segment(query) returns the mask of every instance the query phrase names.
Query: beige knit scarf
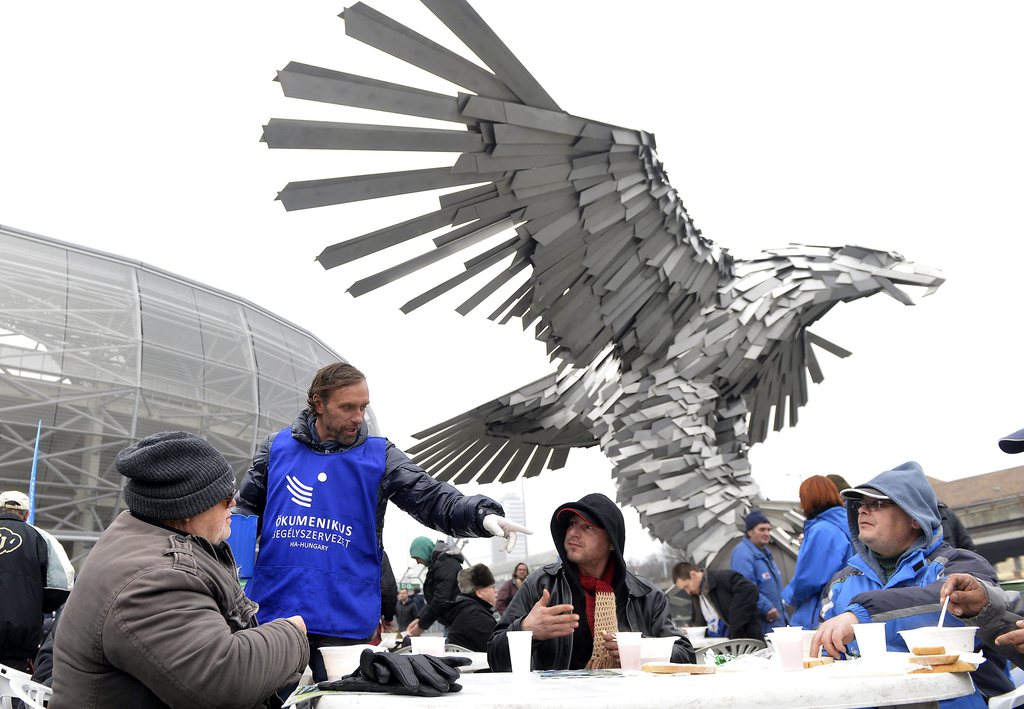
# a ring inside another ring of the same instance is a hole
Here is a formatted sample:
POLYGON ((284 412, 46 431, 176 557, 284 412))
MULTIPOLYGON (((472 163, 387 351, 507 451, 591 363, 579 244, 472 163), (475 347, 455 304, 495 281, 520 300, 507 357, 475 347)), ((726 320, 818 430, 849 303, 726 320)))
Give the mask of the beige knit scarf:
POLYGON ((580 575, 580 582, 586 596, 586 614, 593 638, 593 647, 591 656, 584 669, 601 669, 615 667, 614 661, 607 651, 604 640, 604 633, 614 633, 618 631, 614 590, 611 585, 614 575, 614 564, 608 564, 605 573, 599 578, 580 575))

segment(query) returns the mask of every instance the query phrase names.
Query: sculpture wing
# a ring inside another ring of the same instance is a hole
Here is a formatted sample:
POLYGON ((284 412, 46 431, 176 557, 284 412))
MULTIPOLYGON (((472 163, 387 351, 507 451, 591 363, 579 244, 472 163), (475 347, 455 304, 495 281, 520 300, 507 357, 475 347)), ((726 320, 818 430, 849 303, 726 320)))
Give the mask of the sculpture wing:
POLYGON ((539 320, 536 336, 547 344, 550 355, 583 367, 611 343, 623 364, 665 351, 676 324, 691 317, 713 294, 722 276, 731 272, 731 258, 696 230, 658 159, 652 134, 574 116, 562 110, 467 3, 462 0, 424 0, 424 4, 482 61, 481 67, 359 2, 343 12, 346 34, 465 88, 466 92, 450 96, 303 64, 291 63, 277 76, 287 96, 422 117, 459 124, 453 129, 383 126, 273 118, 264 129, 264 140, 273 148, 457 152, 453 166, 288 183, 278 196, 289 211, 441 188, 459 188, 442 196, 436 211, 327 247, 317 259, 327 269, 435 232, 433 250, 355 282, 348 290, 356 297, 473 246, 483 251, 464 261, 464 271, 404 304, 406 313, 457 286, 476 280, 475 289, 456 310, 464 315, 499 290, 508 297, 489 316, 503 323, 516 316, 526 325, 539 320))
POLYGON ((415 461, 438 479, 459 484, 475 481, 479 483, 508 482, 521 477, 533 477, 545 469, 563 468, 570 448, 596 445, 599 440, 589 425, 587 413, 593 408, 594 392, 585 385, 585 371, 564 367, 559 371, 415 435, 421 441, 407 450, 415 461))

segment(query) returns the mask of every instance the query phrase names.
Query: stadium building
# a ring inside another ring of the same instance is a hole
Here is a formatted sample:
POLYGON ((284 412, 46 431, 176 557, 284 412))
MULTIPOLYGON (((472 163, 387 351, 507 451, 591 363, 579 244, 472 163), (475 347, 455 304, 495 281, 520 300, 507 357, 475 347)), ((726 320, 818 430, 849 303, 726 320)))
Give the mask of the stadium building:
MULTIPOLYGON (((238 477, 248 468, 253 451, 263 436, 290 424, 296 412, 305 405, 305 392, 313 372, 326 363, 343 359, 310 333, 244 299, 136 261, 0 226, 0 488, 27 491, 39 421, 41 426, 37 471, 35 523, 64 541, 74 560, 83 556, 99 534, 125 506, 120 494, 123 479, 113 466, 116 453, 132 441, 162 430, 187 430, 203 436, 224 453, 238 477)), ((370 414, 367 422, 374 433, 377 424, 370 414)))

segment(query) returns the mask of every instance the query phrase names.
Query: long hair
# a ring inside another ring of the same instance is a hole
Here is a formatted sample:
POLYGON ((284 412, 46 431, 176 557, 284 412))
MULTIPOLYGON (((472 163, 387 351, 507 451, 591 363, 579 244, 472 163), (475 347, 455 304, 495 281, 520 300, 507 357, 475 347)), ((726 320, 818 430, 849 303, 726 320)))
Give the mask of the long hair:
POLYGON ((325 400, 324 393, 334 389, 347 387, 365 381, 366 377, 361 371, 350 364, 339 362, 324 366, 316 372, 307 393, 307 411, 312 414, 315 410, 314 395, 320 395, 321 400, 325 400))
POLYGON ((800 486, 799 491, 800 504, 805 517, 809 519, 832 507, 843 504, 837 486, 828 478, 821 475, 814 475, 803 481, 800 486))

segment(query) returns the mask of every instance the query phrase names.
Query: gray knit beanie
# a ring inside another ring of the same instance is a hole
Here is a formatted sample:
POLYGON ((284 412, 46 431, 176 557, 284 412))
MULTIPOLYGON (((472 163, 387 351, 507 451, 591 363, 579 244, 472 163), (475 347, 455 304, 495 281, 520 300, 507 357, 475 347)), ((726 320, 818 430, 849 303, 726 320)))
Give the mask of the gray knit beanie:
POLYGON ((209 509, 235 492, 234 475, 224 456, 205 440, 193 434, 181 431, 154 433, 119 451, 115 462, 117 470, 127 478, 123 492, 129 510, 135 514, 157 520, 177 520, 193 516, 209 509))

